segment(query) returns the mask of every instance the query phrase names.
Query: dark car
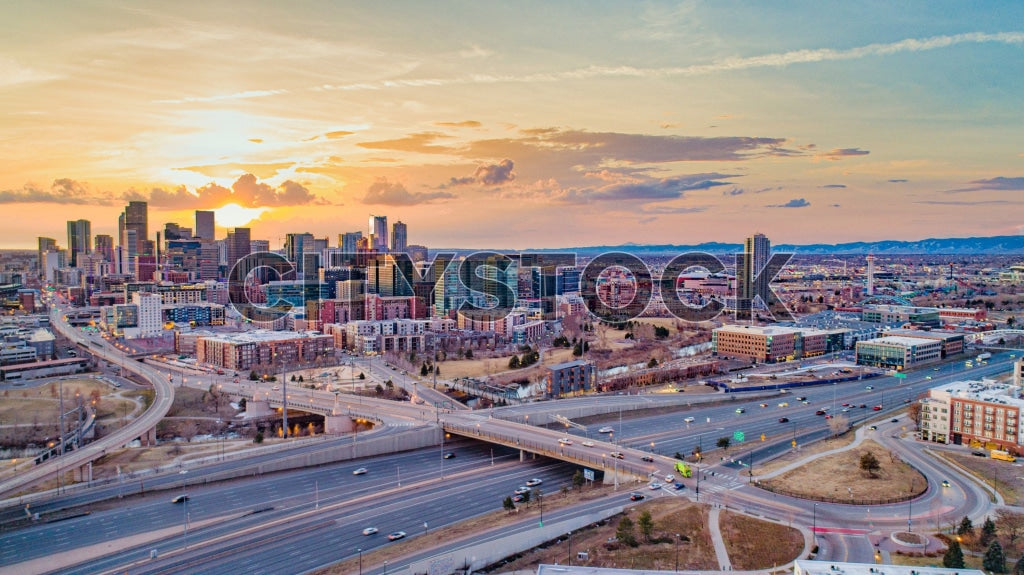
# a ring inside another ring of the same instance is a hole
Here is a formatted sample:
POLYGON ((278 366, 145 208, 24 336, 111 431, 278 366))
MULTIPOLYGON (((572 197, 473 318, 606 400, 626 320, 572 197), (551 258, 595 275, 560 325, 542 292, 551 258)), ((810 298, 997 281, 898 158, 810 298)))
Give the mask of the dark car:
POLYGON ((443 456, 444 459, 448 459, 455 458, 456 454, 453 452, 445 452, 443 456))
POLYGON ((673 486, 675 490, 680 490, 685 489, 685 485, 682 483, 678 482, 673 485, 673 486))
POLYGON ((896 418, 892 418, 894 419, 891 419, 891 423, 897 423, 900 421, 896 418))
POLYGON ((641 460, 647 462, 653 462, 654 460, 654 458, 650 456, 646 455, 641 457, 641 460))
POLYGON ((982 457, 986 457, 986 453, 982 451, 972 451, 972 455, 975 456, 982 457))
POLYGON ((867 405, 865 404, 861 404, 857 407, 860 408, 867 408, 867 405))
POLYGON ((778 419, 779 423, 787 423, 790 421, 788 417, 782 417, 778 419))
POLYGON ((178 495, 172 499, 172 503, 179 504, 179 503, 183 503, 189 500, 191 498, 187 495, 178 495))
POLYGON ((825 410, 820 410, 820 409, 815 412, 815 415, 819 415, 819 416, 827 414, 825 410))
POLYGON ((632 494, 631 492, 629 499, 632 501, 636 501, 643 500, 645 497, 642 493, 634 492, 632 494))

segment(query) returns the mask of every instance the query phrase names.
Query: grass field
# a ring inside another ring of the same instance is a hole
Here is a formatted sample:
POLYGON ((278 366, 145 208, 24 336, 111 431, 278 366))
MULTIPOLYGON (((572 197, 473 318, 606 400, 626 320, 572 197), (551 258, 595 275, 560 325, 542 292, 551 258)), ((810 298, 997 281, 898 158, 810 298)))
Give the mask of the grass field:
POLYGON ((803 549, 804 539, 801 533, 795 529, 732 512, 724 511, 720 517, 720 528, 733 570, 749 570, 762 569, 787 563, 797 556, 803 549))

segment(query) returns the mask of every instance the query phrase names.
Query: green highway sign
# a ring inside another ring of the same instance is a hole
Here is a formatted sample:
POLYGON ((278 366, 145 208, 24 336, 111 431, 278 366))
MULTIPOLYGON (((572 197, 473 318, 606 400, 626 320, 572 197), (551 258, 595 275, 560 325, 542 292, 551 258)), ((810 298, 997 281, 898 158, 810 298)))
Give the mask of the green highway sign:
POLYGON ((745 436, 744 432, 740 431, 735 431, 733 434, 733 440, 737 442, 744 442, 745 438, 745 436))

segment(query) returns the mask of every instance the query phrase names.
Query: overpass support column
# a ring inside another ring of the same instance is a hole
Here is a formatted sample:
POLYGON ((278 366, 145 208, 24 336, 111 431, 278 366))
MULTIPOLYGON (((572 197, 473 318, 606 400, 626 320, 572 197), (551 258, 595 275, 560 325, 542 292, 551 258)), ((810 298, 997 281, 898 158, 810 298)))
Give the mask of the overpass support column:
POLYGON ((147 431, 144 435, 140 436, 140 442, 145 446, 155 446, 157 443, 156 431, 155 426, 147 431))
POLYGON ((87 483, 92 481, 92 462, 90 461, 83 465, 74 469, 73 476, 75 482, 85 482, 87 483))
POLYGON ((325 433, 331 435, 340 435, 340 434, 353 432, 356 428, 355 423, 351 417, 347 415, 327 415, 325 418, 325 433))

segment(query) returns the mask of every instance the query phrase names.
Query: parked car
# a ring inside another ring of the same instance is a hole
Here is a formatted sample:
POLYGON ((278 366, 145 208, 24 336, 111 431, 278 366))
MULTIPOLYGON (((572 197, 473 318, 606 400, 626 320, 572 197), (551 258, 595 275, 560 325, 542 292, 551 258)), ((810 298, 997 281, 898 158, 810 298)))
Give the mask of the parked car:
POLYGON ((406 533, 403 531, 394 531, 396 532, 389 533, 387 537, 390 541, 394 541, 405 537, 406 533))
POLYGON ((653 490, 657 490, 662 488, 663 486, 664 485, 658 482, 654 482, 648 485, 649 489, 653 490))

